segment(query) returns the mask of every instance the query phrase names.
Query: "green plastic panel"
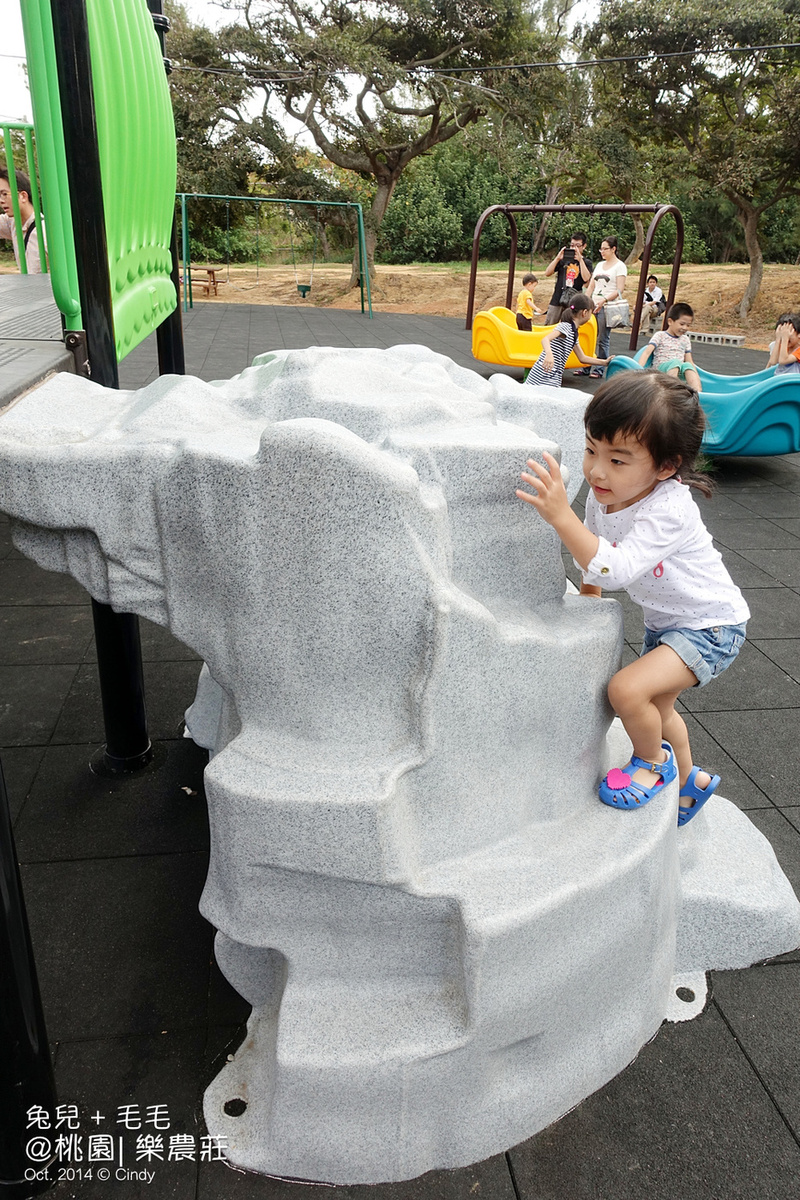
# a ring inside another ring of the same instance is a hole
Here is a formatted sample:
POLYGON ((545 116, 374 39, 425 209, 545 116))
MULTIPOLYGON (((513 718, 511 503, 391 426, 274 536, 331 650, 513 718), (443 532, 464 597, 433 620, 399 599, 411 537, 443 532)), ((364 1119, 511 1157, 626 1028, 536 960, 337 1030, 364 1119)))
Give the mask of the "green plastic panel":
MULTIPOLYGON (((176 142, 169 91, 158 38, 145 0, 86 0, 117 358, 121 360, 177 307, 177 297, 170 275, 172 267, 170 246, 176 187, 176 142)), ((55 299, 70 328, 80 328, 79 297, 49 0, 22 0, 23 17, 55 299)))
POLYGON ((20 0, 37 146, 37 153, 47 234, 47 245, 52 289, 56 304, 64 317, 67 329, 81 329, 79 289, 69 198, 64 141, 53 39, 52 19, 49 0, 20 0))
POLYGON ((87 0, 93 80, 117 352, 119 361, 174 310, 178 301, 170 275, 172 267, 170 247, 176 185, 176 139, 168 84, 158 38, 145 0, 87 0))

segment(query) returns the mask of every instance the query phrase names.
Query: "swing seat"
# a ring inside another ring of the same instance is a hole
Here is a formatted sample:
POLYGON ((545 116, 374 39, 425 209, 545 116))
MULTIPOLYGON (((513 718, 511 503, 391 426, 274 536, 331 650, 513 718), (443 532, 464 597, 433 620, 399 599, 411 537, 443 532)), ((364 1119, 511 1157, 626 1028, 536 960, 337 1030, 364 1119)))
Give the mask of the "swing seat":
POLYGON ((303 299, 307 298, 307 294, 311 291, 311 285, 303 285, 297 284, 297 290, 303 299))

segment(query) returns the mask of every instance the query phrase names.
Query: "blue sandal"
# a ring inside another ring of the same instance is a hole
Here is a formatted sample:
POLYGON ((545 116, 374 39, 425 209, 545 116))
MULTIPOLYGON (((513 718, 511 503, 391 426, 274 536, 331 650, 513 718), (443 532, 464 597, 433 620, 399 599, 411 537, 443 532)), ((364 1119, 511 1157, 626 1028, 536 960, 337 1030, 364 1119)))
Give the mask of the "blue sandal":
POLYGON ((644 806, 657 794, 660 789, 677 778, 677 770, 672 749, 669 743, 664 742, 661 747, 668 752, 668 758, 663 764, 644 760, 634 755, 625 769, 613 768, 599 786, 599 797, 602 802, 615 808, 632 809, 644 806), (660 781, 649 787, 632 780, 632 773, 638 769, 646 769, 657 773, 661 776, 660 781))
POLYGON ((695 783, 700 767, 694 766, 680 792, 680 799, 691 797, 695 803, 690 807, 679 807, 678 814, 678 826, 683 827, 697 814, 716 789, 721 781, 721 777, 713 774, 705 788, 701 788, 695 783))

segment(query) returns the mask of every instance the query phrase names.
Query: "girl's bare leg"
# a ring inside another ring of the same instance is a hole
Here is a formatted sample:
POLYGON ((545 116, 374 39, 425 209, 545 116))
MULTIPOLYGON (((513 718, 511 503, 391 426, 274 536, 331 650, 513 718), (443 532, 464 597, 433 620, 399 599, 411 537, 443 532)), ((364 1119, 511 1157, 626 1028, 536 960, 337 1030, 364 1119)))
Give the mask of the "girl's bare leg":
MULTIPOLYGON (((673 707, 680 693, 698 682, 694 675, 671 647, 659 644, 655 649, 618 672, 611 680, 608 691, 609 700, 632 741, 634 755, 657 764, 666 760, 666 753, 662 748, 662 740, 669 741, 675 752, 681 783, 685 782, 692 765, 688 735, 685 724, 673 707)), ((632 778, 648 787, 652 786, 659 778, 656 772, 638 769, 632 778)))

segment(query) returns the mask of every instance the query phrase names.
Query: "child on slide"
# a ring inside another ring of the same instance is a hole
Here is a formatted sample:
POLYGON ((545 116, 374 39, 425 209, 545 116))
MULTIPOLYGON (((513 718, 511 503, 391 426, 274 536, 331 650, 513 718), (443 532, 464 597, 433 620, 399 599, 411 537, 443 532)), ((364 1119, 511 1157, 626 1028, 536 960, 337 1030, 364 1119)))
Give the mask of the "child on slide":
POLYGON ((564 309, 561 322, 542 338, 542 353, 530 369, 525 383, 532 385, 547 385, 561 388, 565 364, 572 349, 582 363, 604 366, 611 360, 587 357, 583 352, 578 341, 578 331, 593 315, 593 302, 585 295, 579 292, 564 309))
POLYGON ((714 548, 689 487, 710 495, 710 485, 694 469, 705 425, 697 394, 681 380, 655 370, 617 375, 599 388, 585 412, 586 445, 583 470, 590 487, 584 524, 570 507, 557 461, 545 452, 546 468, 532 459, 521 479, 533 489, 516 491, 553 527, 583 572, 582 594, 601 595, 601 587, 626 591, 643 608, 645 624, 642 657, 613 675, 607 696, 633 742, 633 754, 627 766, 611 770, 599 787, 600 800, 614 808, 639 809, 678 775, 680 787, 679 827, 691 821, 719 785, 720 778, 693 764, 686 725, 674 706, 683 689, 705 686, 732 663, 744 641, 749 609, 714 548))
POLYGON ((692 357, 692 347, 688 332, 692 325, 694 314, 690 305, 680 302, 673 305, 667 314, 667 329, 654 333, 640 361, 642 366, 646 368, 651 359, 653 368, 684 380, 696 392, 701 392, 701 382, 692 357))

